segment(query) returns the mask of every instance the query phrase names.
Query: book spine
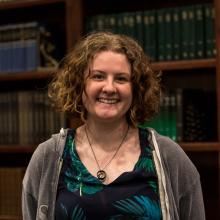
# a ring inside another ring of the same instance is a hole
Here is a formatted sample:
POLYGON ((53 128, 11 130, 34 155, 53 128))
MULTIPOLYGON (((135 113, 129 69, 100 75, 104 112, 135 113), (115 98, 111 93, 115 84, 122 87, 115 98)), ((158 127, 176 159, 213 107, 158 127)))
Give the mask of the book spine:
POLYGON ((214 23, 215 15, 214 9, 212 4, 206 4, 204 5, 205 15, 205 32, 206 50, 206 56, 207 58, 211 58, 215 56, 216 54, 215 37, 214 23))
POLYGON ((189 35, 188 40, 189 38, 188 51, 189 59, 195 59, 196 55, 196 40, 195 36, 196 36, 195 32, 196 28, 195 17, 195 13, 194 6, 189 6, 187 7, 188 15, 188 37, 189 35))
POLYGON ((148 56, 149 56, 152 61, 156 61, 157 59, 157 43, 156 22, 156 11, 154 10, 150 10, 148 11, 144 11, 143 14, 143 29, 144 27, 143 34, 144 35, 143 40, 144 50, 148 56))
POLYGON ((195 14, 195 31, 196 37, 195 35, 196 51, 196 58, 200 59, 205 57, 205 50, 204 33, 204 19, 203 6, 201 5, 196 5, 194 6, 195 14))
POLYGON ((143 26, 144 28, 143 21, 143 15, 142 11, 138 11, 134 13, 135 19, 135 36, 137 37, 135 37, 137 41, 142 47, 144 46, 143 39, 143 26))
POLYGON ((26 23, 23 29, 23 33, 25 41, 24 49, 25 63, 25 68, 27 71, 36 70, 39 66, 40 61, 39 55, 40 57, 39 46, 40 48, 39 39, 39 26, 37 22, 32 22, 30 23, 26 23))
POLYGON ((176 91, 176 116, 177 124, 176 122, 177 132, 177 141, 179 142, 183 141, 183 114, 182 95, 183 93, 182 88, 177 88, 176 91))
POLYGON ((174 7, 172 11, 173 23, 173 60, 180 60, 181 58, 181 52, 180 48, 181 40, 181 31, 180 14, 180 8, 175 7, 175 9, 174 7))
POLYGON ((177 141, 177 111, 176 98, 176 94, 172 91, 170 95, 170 112, 169 110, 170 114, 170 138, 175 141, 177 141))
POLYGON ((165 53, 164 59, 167 60, 172 60, 173 58, 173 27, 172 10, 171 8, 167 8, 164 13, 164 31, 165 32, 164 35, 165 41, 164 39, 165 49, 164 55, 165 53))
POLYGON ((158 61, 164 61, 165 59, 166 54, 165 45, 166 42, 165 41, 165 10, 167 9, 160 9, 158 10, 157 11, 157 36, 158 52, 158 58, 157 56, 158 61))
POLYGON ((183 7, 181 10, 181 59, 185 60, 188 59, 189 59, 189 40, 190 42, 189 37, 189 16, 188 12, 187 7, 183 7))

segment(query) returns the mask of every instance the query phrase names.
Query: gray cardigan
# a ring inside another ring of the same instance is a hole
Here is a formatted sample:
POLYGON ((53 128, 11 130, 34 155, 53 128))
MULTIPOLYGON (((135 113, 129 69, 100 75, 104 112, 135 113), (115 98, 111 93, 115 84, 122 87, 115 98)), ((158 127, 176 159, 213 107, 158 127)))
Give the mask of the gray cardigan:
MULTIPOLYGON (((165 215, 163 212, 163 220, 205 220, 205 215, 199 174, 195 167, 181 148, 174 142, 170 139, 155 132, 154 130, 150 129, 151 136, 150 134, 149 140, 152 146, 155 150, 154 158, 158 176, 160 192, 161 205, 162 209, 165 207, 165 215)), ((60 134, 55 134, 48 140, 40 144, 35 151, 28 166, 23 180, 22 203, 23 220, 53 220, 55 207, 57 186, 62 162, 61 158, 65 143, 67 131, 62 129, 61 130, 60 134)))

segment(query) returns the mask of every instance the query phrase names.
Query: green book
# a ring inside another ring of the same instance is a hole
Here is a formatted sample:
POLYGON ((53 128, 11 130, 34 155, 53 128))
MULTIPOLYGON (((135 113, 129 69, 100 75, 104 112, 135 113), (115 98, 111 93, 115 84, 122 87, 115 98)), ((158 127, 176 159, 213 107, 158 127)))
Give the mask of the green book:
POLYGON ((167 60, 172 60, 173 58, 173 23, 172 10, 171 8, 167 8, 164 12, 164 33, 165 31, 164 36, 165 40, 164 41, 165 46, 164 49, 165 50, 164 53, 165 54, 164 59, 167 60))
POLYGON ((167 136, 171 137, 171 131, 170 110, 170 94, 168 94, 170 93, 166 94, 163 100, 163 105, 161 111, 161 134, 163 134, 167 136))
POLYGON ((106 27, 105 30, 110 31, 114 33, 117 33, 117 23, 115 14, 108 14, 110 15, 106 15, 105 22, 106 22, 105 27, 106 27))
POLYGON ((95 23, 96 31, 104 31, 106 27, 105 24, 106 26, 105 15, 104 14, 100 14, 100 15, 95 16, 95 21, 96 25, 95 23))
POLYGON ((87 17, 85 20, 85 28, 84 32, 87 34, 88 33, 90 33, 96 30, 97 29, 96 24, 96 16, 89 16, 91 17, 87 17))
POLYGON ((115 15, 116 19, 116 33, 120 34, 124 34, 125 32, 125 26, 123 24, 123 13, 119 13, 115 15))
POLYGON ((122 30, 123 30, 122 34, 129 35, 127 36, 134 37, 135 33, 134 24, 135 24, 134 17, 133 13, 127 12, 123 13, 122 14, 122 30))
POLYGON ((156 14, 155 10, 152 10, 148 11, 144 11, 143 14, 143 27, 144 25, 143 31, 143 35, 144 49, 145 51, 150 57, 153 61, 157 60, 157 43, 156 26, 156 14))
POLYGON ((173 60, 180 60, 181 55, 180 52, 181 35, 180 32, 181 32, 180 19, 180 8, 178 7, 176 7, 172 9, 173 25, 173 54, 172 52, 173 56, 173 60))
POLYGON ((171 92, 170 97, 170 117, 169 122, 170 120, 170 132, 169 136, 172 140, 177 141, 177 116, 176 112, 177 114, 176 107, 176 97, 175 93, 171 92))
POLYGON ((136 34, 135 23, 135 13, 131 12, 129 12, 127 13, 128 19, 128 35, 133 38, 136 38, 136 34))
POLYGON ((157 43, 158 48, 157 53, 158 51, 158 57, 157 57, 159 61, 164 61, 166 56, 165 43, 166 45, 165 38, 165 10, 167 9, 161 9, 157 10, 157 43))
POLYGON ((144 27, 143 22, 143 15, 142 11, 138 11, 134 13, 135 22, 134 27, 135 25, 135 38, 142 47, 144 46, 143 43, 143 25, 144 27))
POLYGON ((177 141, 180 142, 183 140, 183 102, 182 104, 183 89, 181 88, 177 88, 176 91, 176 117, 177 123, 176 121, 177 137, 177 141))
POLYGON ((182 7, 181 10, 181 59, 185 60, 188 59, 189 59, 189 49, 188 51, 189 45, 189 21, 188 23, 189 19, 188 8, 186 7, 182 7))
POLYGON ((196 32, 195 33, 196 28, 195 19, 195 15, 194 6, 189 6, 186 8, 188 15, 188 33, 187 31, 188 37, 188 41, 189 39, 188 46, 188 53, 189 59, 195 59, 196 55, 196 44, 195 40, 196 32))
POLYGON ((204 39, 204 19, 203 6, 201 5, 196 5, 194 6, 195 14, 195 32, 196 54, 196 58, 200 59, 205 57, 204 39))
POLYGON ((215 16, 214 9, 214 8, 212 4, 204 4, 205 16, 205 31, 206 53, 206 57, 208 57, 208 58, 216 56, 215 36, 214 23, 215 16))

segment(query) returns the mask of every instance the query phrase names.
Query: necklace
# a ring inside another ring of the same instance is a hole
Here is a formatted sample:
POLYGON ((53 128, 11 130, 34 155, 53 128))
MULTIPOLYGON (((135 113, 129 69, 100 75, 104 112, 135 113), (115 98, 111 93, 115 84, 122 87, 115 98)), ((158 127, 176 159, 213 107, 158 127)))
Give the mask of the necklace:
POLYGON ((120 143, 112 157, 108 162, 102 169, 99 164, 93 148, 87 132, 87 126, 85 126, 85 133, 89 144, 94 158, 97 164, 99 170, 97 171, 97 175, 96 173, 98 179, 102 182, 104 182, 107 176, 106 172, 104 171, 106 167, 110 164, 115 157, 117 153, 122 145, 124 141, 127 136, 129 129, 129 124, 127 128, 127 129, 120 143))

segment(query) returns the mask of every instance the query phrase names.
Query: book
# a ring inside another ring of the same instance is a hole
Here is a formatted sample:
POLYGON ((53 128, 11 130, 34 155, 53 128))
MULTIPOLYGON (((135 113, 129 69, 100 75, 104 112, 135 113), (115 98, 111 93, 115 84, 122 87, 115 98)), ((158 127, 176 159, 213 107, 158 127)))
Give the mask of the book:
POLYGON ((134 12, 135 24, 134 23, 135 31, 135 38, 139 44, 143 47, 144 47, 143 36, 143 30, 144 32, 143 27, 144 29, 143 20, 143 12, 141 11, 136 11, 138 12, 134 12))
POLYGON ((205 4, 203 5, 205 12, 205 36, 206 46, 205 50, 206 52, 206 56, 207 58, 211 58, 216 56, 216 52, 215 37, 215 31, 214 27, 215 13, 214 8, 212 4, 205 4))
POLYGON ((156 22, 157 28, 157 55, 158 53, 157 60, 160 61, 164 61, 165 59, 166 53, 165 46, 166 42, 165 33, 165 13, 166 9, 160 9, 156 11, 157 18, 156 22))
POLYGON ((196 58, 200 59, 205 57, 205 27, 204 23, 205 17, 203 7, 203 5, 199 4, 194 6, 195 14, 195 35, 196 53, 196 58))
POLYGON ((173 18, 172 14, 173 12, 172 8, 167 8, 164 12, 164 44, 164 51, 165 57, 164 55, 164 60, 173 60, 173 41, 174 43, 173 34, 174 30, 173 29, 173 18))
POLYGON ((197 141, 217 141, 217 132, 216 123, 217 115, 216 108, 217 110, 216 101, 216 94, 214 90, 194 89, 185 89, 182 94, 182 98, 183 128, 183 141, 188 141, 192 142, 197 141))
POLYGON ((180 20, 181 22, 180 13, 181 9, 178 7, 176 7, 172 9, 173 31, 173 49, 172 56, 173 60, 180 60, 181 58, 181 47, 180 49, 181 43, 181 25, 180 20))
POLYGON ((189 59, 189 40, 190 42, 189 35, 189 16, 188 11, 186 7, 183 7, 181 11, 181 34, 180 32, 181 38, 181 59, 185 60, 188 59, 189 59))
POLYGON ((64 114, 56 111, 51 105, 49 99, 45 90, 32 90, 28 91, 8 92, 2 92, 0 95, 0 124, 1 122, 0 131, 0 144, 9 145, 13 144, 17 144, 21 146, 32 146, 50 138, 51 134, 59 132, 60 128, 66 126, 66 118, 64 114))
POLYGON ((195 59, 196 57, 196 32, 195 32, 197 24, 196 23, 196 18, 195 14, 194 5, 190 6, 189 5, 186 9, 188 14, 188 20, 187 18, 188 26, 188 31, 187 33, 189 42, 188 43, 188 49, 187 47, 188 53, 188 59, 195 59))
POLYGON ((152 61, 180 60, 201 59, 207 57, 212 57, 216 56, 215 35, 214 25, 215 15, 213 4, 209 4, 197 4, 188 6, 164 8, 160 9, 129 12, 124 12, 115 14, 99 15, 94 16, 90 19, 87 19, 86 29, 91 30, 110 30, 115 33, 124 34, 132 37, 138 41, 152 61))
POLYGON ((64 44, 61 44, 62 40, 62 34, 58 32, 56 27, 51 24, 42 23, 35 21, 31 22, 23 23, 16 23, 4 25, 0 25, 0 72, 12 72, 33 71, 38 69, 47 68, 57 68, 59 62, 62 58, 64 54, 65 48, 64 44))

